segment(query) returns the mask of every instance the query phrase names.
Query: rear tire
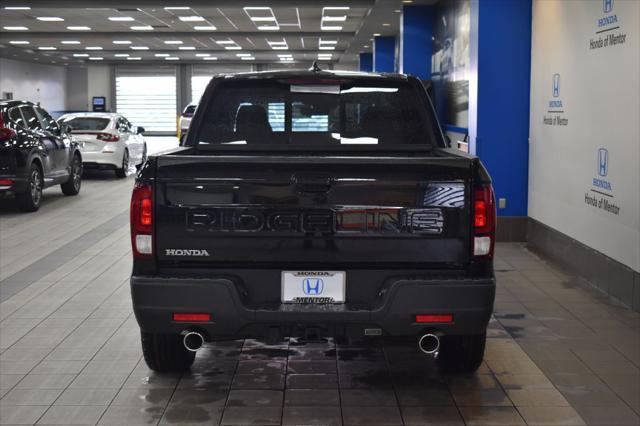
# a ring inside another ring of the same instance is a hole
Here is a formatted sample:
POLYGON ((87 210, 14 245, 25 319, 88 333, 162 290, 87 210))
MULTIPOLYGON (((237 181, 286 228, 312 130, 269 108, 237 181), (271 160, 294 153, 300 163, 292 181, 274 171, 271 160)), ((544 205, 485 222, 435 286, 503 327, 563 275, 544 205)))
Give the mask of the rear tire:
POLYGON ((121 168, 117 168, 115 171, 116 176, 119 178, 125 178, 128 176, 129 164, 129 154, 128 150, 125 150, 123 155, 122 166, 121 168))
POLYGON ((178 334, 156 334, 141 331, 141 341, 144 358, 149 368, 158 372, 180 372, 187 371, 193 363, 195 359, 195 352, 190 351, 185 348, 182 341, 182 336, 178 334))
POLYGON ((438 359, 444 371, 449 373, 468 374, 474 373, 480 366, 483 360, 486 340, 486 332, 478 335, 443 336, 441 344, 442 345, 438 359))
POLYGON ((43 194, 42 195, 44 183, 42 173, 40 168, 37 164, 32 163, 29 172, 26 191, 21 193, 15 194, 19 209, 23 212, 33 212, 38 210, 40 206, 43 194))
POLYGON ((74 159, 71 168, 71 174, 68 181, 62 184, 61 185, 61 189, 64 195, 71 196, 77 195, 80 192, 82 176, 82 162, 79 155, 74 155, 74 159))

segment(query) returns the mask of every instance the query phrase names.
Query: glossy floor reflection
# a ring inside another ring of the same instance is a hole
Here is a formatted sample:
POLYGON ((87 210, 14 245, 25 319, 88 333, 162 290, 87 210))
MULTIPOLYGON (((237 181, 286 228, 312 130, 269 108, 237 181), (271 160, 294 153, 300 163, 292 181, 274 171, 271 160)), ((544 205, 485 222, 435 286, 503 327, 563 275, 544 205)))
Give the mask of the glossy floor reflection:
POLYGON ((118 180, 108 174, 94 173, 84 182, 81 197, 57 198, 58 188, 47 189, 41 211, 24 216, 5 204, 0 210, 0 424, 95 424, 352 425, 639 425, 640 416, 640 315, 618 306, 574 277, 562 273, 517 244, 499 244, 497 249, 498 289, 495 314, 491 323, 485 361, 478 373, 469 377, 443 376, 432 362, 412 346, 344 345, 329 341, 306 343, 293 339, 272 347, 253 340, 210 344, 200 351, 190 374, 160 376, 148 370, 141 358, 138 329, 131 310, 128 281, 131 266, 127 210, 133 179, 118 180))

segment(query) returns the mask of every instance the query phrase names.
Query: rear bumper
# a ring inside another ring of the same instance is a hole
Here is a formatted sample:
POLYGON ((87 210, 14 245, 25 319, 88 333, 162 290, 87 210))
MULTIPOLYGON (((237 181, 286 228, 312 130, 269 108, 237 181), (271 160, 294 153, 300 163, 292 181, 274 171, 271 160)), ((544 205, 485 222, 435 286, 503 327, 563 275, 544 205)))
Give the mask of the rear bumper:
POLYGON ((9 184, 4 183, 0 184, 0 192, 6 192, 21 193, 27 191, 27 178, 14 175, 0 175, 0 181, 7 180, 13 183, 9 184))
POLYGON ((158 333, 178 333, 186 329, 196 329, 205 333, 208 339, 215 340, 241 338, 257 338, 273 336, 274 332, 281 336, 299 336, 312 327, 319 335, 338 335, 356 339, 368 335, 379 335, 385 337, 403 337, 416 336, 426 330, 436 331, 448 335, 479 334, 484 332, 492 312, 495 294, 495 279, 441 279, 428 280, 399 277, 369 306, 353 306, 348 303, 339 305, 312 305, 278 304, 252 306, 242 297, 243 289, 229 278, 224 277, 207 279, 140 277, 135 276, 130 279, 134 311, 139 325, 144 331, 158 333), (455 317, 453 323, 441 324, 419 324, 414 322, 415 314, 450 313, 455 317), (172 321, 173 312, 210 313, 213 321, 204 323, 185 323, 172 321))
POLYGON ((94 167, 95 168, 110 168, 112 169, 122 167, 123 153, 122 149, 118 147, 114 147, 112 152, 106 153, 102 151, 81 151, 84 166, 88 168, 94 167))

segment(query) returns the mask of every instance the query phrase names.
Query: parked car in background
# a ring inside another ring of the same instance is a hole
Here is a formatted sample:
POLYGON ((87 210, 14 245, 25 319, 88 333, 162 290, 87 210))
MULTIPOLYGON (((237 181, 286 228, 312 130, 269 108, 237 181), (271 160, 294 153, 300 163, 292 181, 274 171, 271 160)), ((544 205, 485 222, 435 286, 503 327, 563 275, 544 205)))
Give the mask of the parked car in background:
POLYGON ((78 113, 65 114, 58 119, 59 123, 70 127, 72 139, 78 143, 82 153, 84 166, 96 168, 113 169, 118 177, 123 178, 127 176, 131 165, 141 166, 147 158, 147 147, 143 134, 145 130, 141 127, 133 127, 129 121, 121 114, 111 113, 102 113, 84 112, 78 113))
POLYGON ((0 105, 0 193, 11 192, 15 194, 20 210, 27 212, 36 211, 40 207, 43 189, 60 183, 62 191, 65 195, 77 195, 80 191, 82 175, 82 156, 78 146, 68 135, 68 127, 59 125, 44 108, 27 101, 2 101, 0 105))
POLYGON ((179 122, 179 129, 178 138, 181 145, 185 138, 187 133, 193 116, 198 104, 192 103, 185 108, 180 117, 179 122))

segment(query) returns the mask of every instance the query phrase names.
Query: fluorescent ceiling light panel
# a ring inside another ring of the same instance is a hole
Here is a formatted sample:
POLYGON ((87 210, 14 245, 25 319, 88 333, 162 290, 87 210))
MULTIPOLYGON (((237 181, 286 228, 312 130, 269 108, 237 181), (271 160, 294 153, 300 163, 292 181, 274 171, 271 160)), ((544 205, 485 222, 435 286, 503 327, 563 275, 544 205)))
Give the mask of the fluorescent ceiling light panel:
POLYGON ((204 57, 201 59, 206 60, 216 60, 219 58, 215 57, 204 57))
POLYGON ((192 9, 190 7, 182 6, 172 6, 170 7, 164 7, 165 10, 188 10, 192 9))
POLYGON ((225 49, 228 50, 242 50, 242 47, 240 46, 225 46, 225 49))
POLYGON ((326 40, 320 39, 319 42, 320 45, 326 44, 327 45, 335 45, 339 42, 336 40, 326 40))
POLYGON ((236 56, 241 57, 249 57, 253 55, 250 53, 237 53, 236 56))
POLYGON ((211 55, 208 53, 198 53, 194 55, 197 57, 207 57, 211 55))
POLYGON ((180 45, 179 50, 196 50, 196 47, 192 46, 181 46, 180 45))
POLYGON ((103 50, 103 48, 99 46, 88 46, 84 48, 87 50, 92 50, 94 51, 99 50, 103 50))
POLYGON ((141 26, 132 26, 129 28, 135 31, 152 31, 154 28, 152 26, 148 25, 145 25, 141 26))
POLYGON ((166 57, 163 59, 173 61, 181 59, 178 57, 166 57))
POLYGON ((118 45, 130 45, 132 42, 128 40, 115 40, 111 43, 118 45))
POLYGON ((90 60, 98 61, 103 60, 103 57, 89 57, 89 61, 90 60))
POLYGON ((29 41, 19 40, 14 40, 16 41, 11 41, 8 43, 15 45, 26 45, 31 43, 29 41))
POLYGON ((141 57, 128 57, 127 60, 138 61, 136 60, 141 60, 141 57))
POLYGON ((113 56, 118 57, 129 57, 129 54, 123 53, 118 53, 120 54, 116 54, 113 56))
POLYGON ((9 7, 4 7, 5 10, 30 10, 31 8, 32 7, 24 6, 7 6, 9 7))
POLYGON ((64 21, 64 19, 59 17, 36 17, 37 20, 47 22, 60 22, 64 21))
POLYGON ((342 22, 346 21, 347 17, 348 16, 344 15, 342 16, 323 16, 322 19, 323 21, 332 22, 342 22))
POLYGON ((3 29, 10 31, 27 31, 28 29, 28 27, 24 26, 4 26, 3 29))
POLYGON ((145 46, 130 46, 130 49, 135 50, 149 50, 149 47, 145 46))
POLYGON ((178 45, 183 44, 183 42, 179 40, 168 40, 163 42, 166 44, 169 45, 178 45))
POLYGON ((194 26, 194 30, 199 31, 216 31, 217 29, 218 28, 212 25, 208 25, 210 26, 194 26))
POLYGON ((50 51, 57 50, 57 48, 52 46, 42 46, 37 49, 42 50, 50 51))
POLYGON ((178 19, 184 22, 202 22, 206 20, 203 17, 199 16, 182 16, 178 19))
POLYGON ((241 60, 255 60, 255 57, 242 57, 241 60))
POLYGON ((251 20, 255 22, 272 22, 276 21, 276 20, 275 16, 257 17, 253 16, 255 17, 250 17, 251 20))
POLYGON ((333 46, 324 46, 320 45, 319 48, 319 50, 335 50, 335 47, 333 46))
POLYGON ((244 7, 243 9, 247 15, 257 27, 258 30, 269 31, 269 30, 276 31, 280 30, 280 27, 276 17, 271 7, 244 7), (268 23, 266 25, 262 25, 259 23, 264 23, 268 23))
POLYGON ((68 30, 75 31, 90 31, 91 29, 91 27, 85 26, 68 26, 66 27, 68 30))
POLYGON ((64 40, 60 43, 67 45, 76 45, 81 44, 81 42, 77 40, 64 40))
POLYGON ((168 57, 171 55, 167 53, 157 53, 153 56, 158 57, 168 57))
POLYGON ((135 19, 131 17, 125 16, 118 16, 114 17, 111 17, 107 18, 111 21, 118 22, 128 22, 135 21, 135 19))
POLYGON ((89 54, 83 53, 76 53, 72 55, 75 57, 89 57, 89 54))
POLYGON ((220 40, 215 42, 218 44, 221 45, 226 45, 235 44, 235 42, 231 40, 220 40))

